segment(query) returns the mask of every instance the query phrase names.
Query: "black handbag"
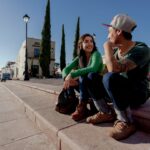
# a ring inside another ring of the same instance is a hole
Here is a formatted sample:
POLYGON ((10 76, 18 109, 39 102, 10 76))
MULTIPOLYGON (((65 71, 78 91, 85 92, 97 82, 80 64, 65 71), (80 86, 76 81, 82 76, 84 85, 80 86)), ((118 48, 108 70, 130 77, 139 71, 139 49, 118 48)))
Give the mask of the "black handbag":
POLYGON ((65 114, 69 114, 74 112, 76 108, 77 104, 78 106, 79 101, 77 97, 75 96, 77 95, 69 95, 67 91, 68 90, 65 90, 63 89, 58 96, 58 100, 55 107, 55 110, 61 113, 65 114))

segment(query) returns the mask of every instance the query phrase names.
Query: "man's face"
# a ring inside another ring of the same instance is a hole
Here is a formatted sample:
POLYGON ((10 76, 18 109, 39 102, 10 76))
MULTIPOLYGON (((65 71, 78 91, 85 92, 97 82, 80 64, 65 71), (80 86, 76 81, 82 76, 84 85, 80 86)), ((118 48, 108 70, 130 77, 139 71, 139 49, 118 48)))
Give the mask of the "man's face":
POLYGON ((109 27, 108 30, 108 40, 114 44, 118 44, 119 35, 117 31, 119 30, 112 28, 114 27, 109 27))

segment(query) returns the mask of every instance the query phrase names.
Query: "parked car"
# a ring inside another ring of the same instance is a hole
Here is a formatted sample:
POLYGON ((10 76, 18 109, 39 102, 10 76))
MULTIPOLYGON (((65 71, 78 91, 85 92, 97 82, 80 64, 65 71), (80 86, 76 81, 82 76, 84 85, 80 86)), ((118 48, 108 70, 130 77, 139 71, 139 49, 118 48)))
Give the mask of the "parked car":
POLYGON ((10 73, 2 73, 1 76, 1 82, 5 82, 7 80, 11 80, 11 76, 10 73))

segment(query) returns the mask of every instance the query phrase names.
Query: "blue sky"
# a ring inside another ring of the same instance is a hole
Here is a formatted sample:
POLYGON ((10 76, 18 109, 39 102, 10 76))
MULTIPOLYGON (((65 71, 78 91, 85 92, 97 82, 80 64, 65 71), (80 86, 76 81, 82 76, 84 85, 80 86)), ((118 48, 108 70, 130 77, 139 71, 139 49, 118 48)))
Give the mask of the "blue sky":
MULTIPOLYGON (((114 15, 121 13, 125 13, 132 17, 136 22, 138 26, 133 33, 133 40, 146 42, 150 47, 150 1, 148 0, 51 0, 51 30, 52 38, 56 43, 56 62, 59 62, 60 53, 61 37, 62 23, 65 27, 65 31, 66 39, 65 37, 66 45, 66 60, 68 64, 72 59, 73 43, 74 41, 76 25, 78 16, 80 16, 80 33, 81 35, 85 33, 96 34, 96 43, 99 50, 103 55, 103 44, 107 37, 107 29, 100 24, 105 23, 109 23, 114 15)), ((0 68, 6 65, 6 61, 15 61, 22 43, 25 39, 25 24, 22 17, 27 13, 30 17, 28 25, 28 37, 41 38, 41 33, 43 25, 47 0, 1 0, 0 9, 0 68)))

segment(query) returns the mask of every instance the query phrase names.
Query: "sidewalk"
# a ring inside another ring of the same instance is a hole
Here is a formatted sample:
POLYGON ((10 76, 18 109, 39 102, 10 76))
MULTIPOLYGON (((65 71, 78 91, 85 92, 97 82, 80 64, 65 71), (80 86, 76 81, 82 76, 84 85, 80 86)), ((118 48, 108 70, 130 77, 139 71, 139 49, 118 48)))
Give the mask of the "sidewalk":
POLYGON ((51 143, 50 142, 45 134, 35 126, 32 121, 28 119, 24 112, 24 108, 20 102, 18 102, 17 98, 13 95, 0 83, 0 150, 46 150, 50 149, 51 150, 55 150, 55 148, 53 144, 51 143))
POLYGON ((62 88, 62 80, 58 79, 53 80, 44 80, 44 84, 40 80, 40 83, 35 83, 35 80, 31 80, 26 82, 22 81, 9 81, 5 83, 5 86, 17 96, 22 104, 25 108, 25 111, 27 115, 42 131, 47 133, 48 137, 53 141, 58 150, 116 150, 121 150, 119 149, 126 150, 124 149, 133 150, 150 150, 150 134, 140 131, 138 131, 133 135, 126 140, 118 141, 108 137, 107 134, 112 126, 114 124, 110 123, 100 124, 95 126, 85 123, 85 119, 81 122, 76 122, 72 120, 70 116, 61 114, 54 110, 56 100, 59 92, 62 88), (40 91, 40 94, 35 94, 40 91), (24 92, 28 92, 28 96, 26 93, 24 92), (32 93, 35 96, 31 96, 32 93), (24 90, 21 91, 22 87, 24 90))

